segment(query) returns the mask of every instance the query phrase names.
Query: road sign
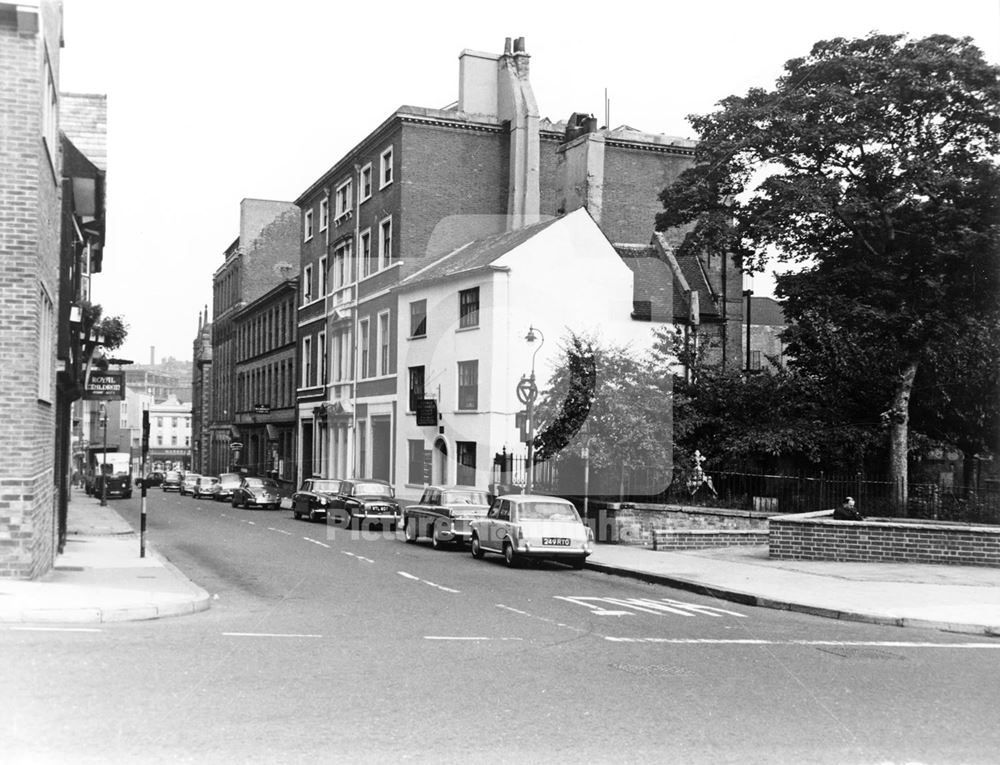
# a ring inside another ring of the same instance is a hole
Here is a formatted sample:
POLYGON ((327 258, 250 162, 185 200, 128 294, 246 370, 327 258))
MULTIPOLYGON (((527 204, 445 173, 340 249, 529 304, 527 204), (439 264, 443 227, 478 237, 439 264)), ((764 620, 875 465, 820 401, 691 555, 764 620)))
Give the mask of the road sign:
POLYGON ((537 398, 538 390, 534 381, 530 378, 522 377, 516 387, 517 397, 522 404, 527 404, 532 402, 537 398))
POLYGON ((229 444, 232 451, 236 451, 242 449, 244 445, 242 442, 233 442, 229 444))

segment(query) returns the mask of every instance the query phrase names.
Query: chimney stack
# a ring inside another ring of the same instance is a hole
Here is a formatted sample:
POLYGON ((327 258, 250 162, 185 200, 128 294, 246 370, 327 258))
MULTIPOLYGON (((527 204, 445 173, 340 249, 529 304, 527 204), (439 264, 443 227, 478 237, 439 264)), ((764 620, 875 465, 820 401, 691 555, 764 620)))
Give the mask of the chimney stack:
POLYGON ((150 365, 153 366, 155 365, 155 346, 151 346, 150 349, 150 365))

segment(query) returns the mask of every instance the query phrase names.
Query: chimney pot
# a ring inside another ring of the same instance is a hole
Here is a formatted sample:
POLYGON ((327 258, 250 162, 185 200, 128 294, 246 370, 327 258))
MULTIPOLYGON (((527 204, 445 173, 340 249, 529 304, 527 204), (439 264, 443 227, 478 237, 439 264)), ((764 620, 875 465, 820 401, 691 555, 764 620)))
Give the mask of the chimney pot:
POLYGON ((514 43, 514 53, 525 53, 525 37, 518 37, 514 43))

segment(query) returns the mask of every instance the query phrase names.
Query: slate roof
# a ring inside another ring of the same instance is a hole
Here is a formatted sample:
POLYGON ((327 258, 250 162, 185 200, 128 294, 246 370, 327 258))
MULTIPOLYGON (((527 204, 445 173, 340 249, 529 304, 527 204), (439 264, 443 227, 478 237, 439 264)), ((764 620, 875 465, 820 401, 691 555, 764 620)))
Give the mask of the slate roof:
POLYGON ((497 234, 465 244, 413 273, 400 284, 403 289, 489 268, 493 262, 561 219, 554 218, 513 231, 497 234))

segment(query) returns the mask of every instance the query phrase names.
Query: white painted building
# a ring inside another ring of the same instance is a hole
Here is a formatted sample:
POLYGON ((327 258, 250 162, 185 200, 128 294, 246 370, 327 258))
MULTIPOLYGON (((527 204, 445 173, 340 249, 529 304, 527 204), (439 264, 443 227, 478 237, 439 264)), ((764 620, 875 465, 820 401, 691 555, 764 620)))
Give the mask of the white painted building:
POLYGON ((633 319, 637 288, 635 275, 584 208, 561 217, 466 244, 402 281, 398 290, 399 321, 396 448, 394 481, 399 497, 416 498, 426 483, 488 486, 494 454, 506 446, 507 452, 524 453, 514 415, 524 408, 515 395, 518 381, 531 372, 533 356, 537 383, 543 389, 560 357, 562 342, 571 331, 591 334, 601 342, 630 346, 638 352, 649 347, 656 322, 633 319), (437 401, 438 421, 434 426, 418 426, 411 399, 429 398, 437 401), (540 330, 544 343, 525 341, 530 326, 540 330))

